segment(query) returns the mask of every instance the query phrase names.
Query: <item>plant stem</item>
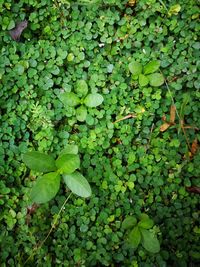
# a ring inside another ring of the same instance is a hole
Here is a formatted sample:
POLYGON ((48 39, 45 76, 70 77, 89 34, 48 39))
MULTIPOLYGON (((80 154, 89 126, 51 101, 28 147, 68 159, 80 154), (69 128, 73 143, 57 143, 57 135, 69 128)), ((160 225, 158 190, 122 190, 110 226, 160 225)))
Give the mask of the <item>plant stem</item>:
POLYGON ((24 267, 27 263, 33 256, 43 245, 49 237, 55 227, 55 226, 57 223, 59 217, 61 213, 65 206, 72 194, 72 192, 71 192, 64 202, 59 211, 52 225, 50 230, 49 231, 47 235, 41 243, 39 245, 39 241, 38 243, 33 250, 33 251, 29 257, 27 259, 24 264, 24 267))

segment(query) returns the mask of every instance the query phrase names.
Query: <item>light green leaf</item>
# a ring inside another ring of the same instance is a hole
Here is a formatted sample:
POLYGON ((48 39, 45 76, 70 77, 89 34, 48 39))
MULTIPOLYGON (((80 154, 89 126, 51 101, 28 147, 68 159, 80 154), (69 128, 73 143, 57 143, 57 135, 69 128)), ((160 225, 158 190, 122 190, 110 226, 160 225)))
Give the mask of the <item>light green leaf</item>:
POLYGON ((144 248, 148 251, 152 253, 158 253, 160 250, 160 245, 158 240, 154 233, 153 233, 148 230, 141 228, 140 229, 142 236, 142 244, 144 248))
POLYGON ((140 63, 133 61, 129 63, 128 67, 131 73, 135 75, 138 75, 142 73, 142 65, 140 63))
POLYGON ((149 75, 148 76, 148 77, 150 81, 150 85, 156 87, 161 86, 164 82, 164 78, 162 74, 158 73, 154 73, 149 75))
POLYGON ((24 154, 22 157, 23 162, 31 169, 38 172, 46 172, 55 171, 56 169, 55 162, 54 158, 50 156, 40 152, 36 151, 32 151, 24 154))
POLYGON ((153 73, 158 70, 160 66, 160 62, 155 60, 156 61, 151 61, 147 64, 145 65, 144 70, 144 74, 149 74, 153 73))
POLYGON ((61 156, 65 154, 78 154, 78 146, 76 145, 70 144, 65 145, 65 148, 60 152, 59 156, 61 156))
POLYGON ((178 4, 171 6, 169 10, 168 15, 171 16, 174 14, 174 15, 178 15, 179 11, 180 13, 181 8, 182 7, 178 4))
POLYGON ((83 106, 81 106, 77 108, 76 111, 76 116, 78 121, 82 121, 81 122, 86 120, 87 113, 87 109, 83 106))
POLYGON ((70 174, 63 174, 63 177, 64 181, 70 190, 75 194, 81 197, 82 197, 86 198, 91 196, 91 188, 88 182, 85 177, 81 174, 79 172, 75 171, 74 173, 70 174))
POLYGON ((55 172, 51 172, 51 173, 46 174, 39 178, 38 178, 31 191, 30 196, 32 202, 40 204, 43 203, 50 201, 53 197, 54 198, 58 191, 60 186, 60 176, 59 174, 55 172))
POLYGON ((140 74, 139 77, 139 82, 140 86, 146 86, 149 82, 149 81, 148 77, 142 74, 140 74))
POLYGON ((136 249, 140 243, 141 241, 141 234, 139 229, 136 225, 136 228, 135 226, 131 232, 130 232, 128 237, 128 241, 133 248, 136 249))
POLYGON ((59 156, 57 160, 56 161, 56 165, 59 171, 60 172, 69 174, 73 173, 76 169, 80 167, 80 160, 78 155, 72 154, 64 154, 60 156, 59 156))
POLYGON ((122 223, 122 227, 123 229, 127 229, 132 228, 135 224, 136 226, 137 220, 135 217, 131 216, 127 216, 122 223))
POLYGON ((86 98, 84 100, 85 105, 89 107, 96 107, 102 104, 103 100, 104 100, 103 96, 97 93, 92 93, 94 94, 88 94, 86 98))
POLYGON ((149 218, 144 218, 146 219, 142 219, 138 224, 138 228, 139 227, 143 228, 148 229, 152 228, 154 224, 153 220, 152 220, 149 218))
POLYGON ((85 80, 81 80, 77 81, 76 87, 76 91, 79 95, 84 96, 86 96, 88 92, 88 86, 85 80))
POLYGON ((60 97, 60 98, 64 105, 72 107, 74 107, 80 104, 80 100, 75 93, 71 92, 67 92, 63 93, 60 97))

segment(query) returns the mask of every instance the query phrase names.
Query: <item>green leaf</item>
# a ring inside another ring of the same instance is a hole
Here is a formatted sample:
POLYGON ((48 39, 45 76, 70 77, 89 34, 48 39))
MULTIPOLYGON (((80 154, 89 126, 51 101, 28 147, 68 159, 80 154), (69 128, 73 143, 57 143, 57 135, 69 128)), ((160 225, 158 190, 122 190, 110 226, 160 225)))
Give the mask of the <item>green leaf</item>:
POLYGON ((139 227, 143 228, 148 229, 152 228, 154 224, 153 220, 152 220, 149 218, 145 218, 143 219, 138 223, 138 227, 139 227))
POLYGON ((130 232, 128 237, 128 241, 133 248, 136 249, 140 243, 141 241, 141 234, 139 229, 136 225, 136 228, 135 226, 131 232, 130 232))
POLYGON ((76 87, 76 91, 79 95, 84 96, 86 96, 88 92, 88 86, 85 80, 81 80, 77 81, 76 87))
POLYGON ((103 96, 97 93, 92 93, 94 94, 88 94, 86 98, 84 100, 85 105, 89 107, 96 107, 102 104, 103 100, 104 100, 103 96))
POLYGON ((156 61, 150 61, 146 66, 145 64, 144 70, 144 74, 149 74, 153 73, 158 70, 160 66, 160 62, 155 60, 156 61))
POLYGON ((150 85, 156 87, 161 86, 164 82, 164 78, 162 74, 158 73, 155 73, 148 75, 150 81, 150 85))
POLYGON ((59 156, 61 156, 65 154, 78 154, 78 146, 76 145, 70 144, 65 145, 65 148, 60 152, 59 156))
POLYGON ((91 193, 91 188, 88 182, 85 177, 80 174, 79 172, 75 171, 74 173, 67 175, 69 174, 63 174, 63 177, 64 181, 68 187, 73 193, 77 195, 85 198, 90 197, 92 192, 91 193))
POLYGON ((180 13, 181 8, 182 7, 178 4, 171 6, 168 12, 168 15, 171 16, 174 14, 174 15, 178 15, 179 11, 180 13))
POLYGON ((128 66, 129 69, 132 74, 137 75, 141 74, 142 72, 142 65, 140 63, 133 61, 134 62, 130 62, 128 66))
POLYGON ((149 82, 149 81, 148 77, 142 74, 140 74, 139 77, 139 82, 140 86, 146 86, 149 82))
POLYGON ((152 253, 158 253, 160 250, 160 245, 158 240, 154 233, 153 233, 148 230, 141 228, 140 229, 142 236, 142 244, 144 248, 148 251, 152 253))
POLYGON ((59 174, 55 172, 51 172, 51 173, 46 174, 39 178, 38 178, 31 191, 30 197, 32 202, 40 204, 43 203, 50 201, 53 197, 54 198, 58 191, 60 186, 60 176, 59 174))
POLYGON ((74 107, 80 104, 80 100, 75 93, 71 92, 67 92, 63 93, 60 97, 60 98, 64 105, 65 104, 67 106, 74 107))
POLYGON ((28 152, 23 155, 22 158, 23 162, 31 169, 38 172, 46 172, 55 171, 56 169, 55 162, 54 158, 50 156, 40 152, 36 151, 31 151, 33 152, 28 152))
POLYGON ((82 122, 86 120, 87 113, 87 109, 83 106, 81 106, 76 109, 76 114, 77 120, 82 122))
POLYGON ((131 216, 127 216, 122 223, 122 227, 123 229, 127 229, 132 228, 135 224, 136 226, 137 220, 135 217, 131 216))
POLYGON ((56 161, 56 165, 59 171, 60 172, 69 174, 73 173, 76 169, 80 167, 80 160, 78 155, 72 154, 63 154, 65 155, 61 155, 56 161))

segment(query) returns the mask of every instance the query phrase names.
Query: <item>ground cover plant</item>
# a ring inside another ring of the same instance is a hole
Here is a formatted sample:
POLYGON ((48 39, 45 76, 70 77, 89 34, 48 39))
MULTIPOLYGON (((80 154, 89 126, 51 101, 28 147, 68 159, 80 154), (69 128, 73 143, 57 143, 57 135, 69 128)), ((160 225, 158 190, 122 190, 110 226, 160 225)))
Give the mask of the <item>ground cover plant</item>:
POLYGON ((200 124, 199 35, 199 2, 195 0, 188 1, 162 0, 82 0, 78 1, 52 0, 34 1, 30 0, 8 1, 0 1, 0 47, 1 51, 0 64, 0 208, 0 266, 102 266, 200 266, 199 239, 199 212, 200 172, 199 135, 200 124), (80 195, 78 179, 87 183, 87 195, 80 195), (74 177, 65 177, 61 183, 60 178, 65 172, 74 177), (42 178, 42 194, 38 194, 40 188, 42 178), (54 186, 47 188, 54 179, 54 186), (38 161, 33 167, 33 160, 38 161))

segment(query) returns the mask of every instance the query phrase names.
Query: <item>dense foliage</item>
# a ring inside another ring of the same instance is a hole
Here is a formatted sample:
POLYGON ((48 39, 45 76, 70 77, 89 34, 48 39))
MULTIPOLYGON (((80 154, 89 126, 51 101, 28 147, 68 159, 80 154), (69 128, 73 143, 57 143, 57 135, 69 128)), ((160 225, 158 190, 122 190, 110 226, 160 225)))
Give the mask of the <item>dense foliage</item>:
POLYGON ((199 38, 199 13, 198 0, 159 0, 140 0, 136 1, 110 0, 43 0, 39 1, 29 0, 0 0, 0 44, 1 48, 0 67, 0 175, 0 222, 0 266, 7 266, 122 266, 199 266, 200 258, 199 247, 199 196, 194 193, 200 187, 200 156, 198 151, 200 119, 200 115, 199 38), (92 189, 92 196, 86 199, 72 195, 61 214, 54 230, 44 244, 29 258, 36 246, 44 239, 69 192, 62 180, 57 195, 50 202, 36 206, 31 206, 29 194, 38 174, 26 167, 22 160, 24 153, 35 150, 57 157, 67 144, 75 144, 79 147, 80 163, 80 171, 87 179, 92 189), (135 218, 131 226, 138 239, 133 247, 127 241, 127 230, 123 226, 128 218, 135 218), (13 40, 12 31, 20 21, 26 21, 20 37, 13 40), (144 217, 149 218, 150 226, 138 226, 144 217), (149 242, 151 238, 156 242, 154 252, 149 242))

